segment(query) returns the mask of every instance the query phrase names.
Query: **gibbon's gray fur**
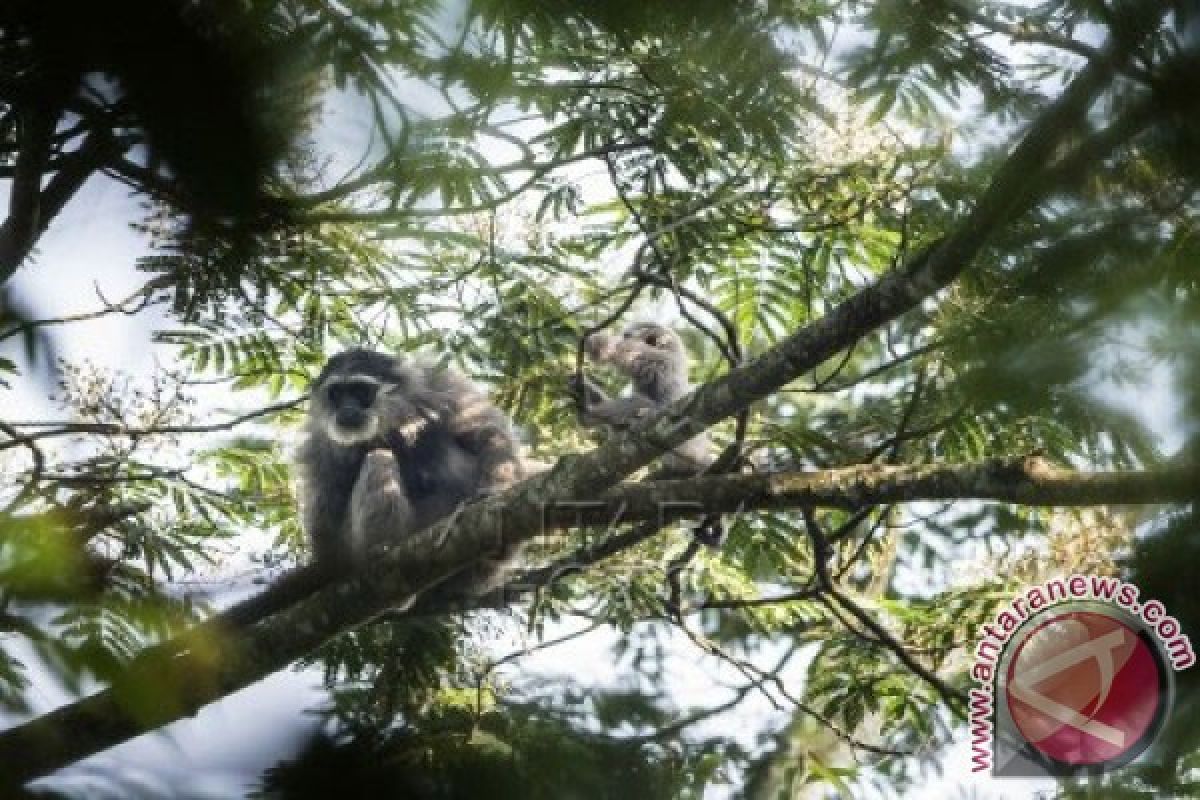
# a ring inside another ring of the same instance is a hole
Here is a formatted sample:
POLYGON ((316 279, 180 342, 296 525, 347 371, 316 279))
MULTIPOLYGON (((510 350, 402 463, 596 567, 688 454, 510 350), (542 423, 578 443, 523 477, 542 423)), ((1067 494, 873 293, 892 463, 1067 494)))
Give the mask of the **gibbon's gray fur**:
MULTIPOLYGON (((342 571, 362 566, 367 549, 376 542, 394 541, 451 515, 464 503, 480 495, 505 488, 525 476, 510 420, 456 370, 412 362, 378 352, 357 348, 332 357, 315 382, 309 404, 307 438, 298 455, 303 522, 318 566, 342 571)), ((489 559, 506 563, 515 553, 503 544, 489 559)))
MULTIPOLYGON (((637 323, 626 329, 620 337, 601 332, 590 335, 585 342, 585 350, 593 360, 615 368, 630 380, 631 394, 611 399, 586 377, 580 390, 582 395, 581 422, 589 427, 625 428, 658 409, 686 395, 692 388, 688 380, 688 355, 680 337, 670 329, 654 323, 637 323)), ((701 473, 713 463, 711 442, 705 433, 684 442, 662 457, 654 477, 682 477, 701 473)))

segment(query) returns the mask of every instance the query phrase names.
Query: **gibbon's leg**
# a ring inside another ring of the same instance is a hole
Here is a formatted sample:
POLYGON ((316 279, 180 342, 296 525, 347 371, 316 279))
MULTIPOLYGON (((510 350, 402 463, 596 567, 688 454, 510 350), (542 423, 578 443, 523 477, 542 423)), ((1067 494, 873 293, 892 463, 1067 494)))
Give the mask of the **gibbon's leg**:
POLYGON ((353 560, 360 564, 371 544, 395 540, 412 531, 414 520, 413 508, 404 486, 394 454, 389 449, 377 448, 367 454, 351 496, 349 535, 351 539, 349 551, 353 560))
POLYGON ((338 464, 342 469, 325 470, 333 477, 321 483, 314 479, 316 472, 312 467, 316 460, 310 456, 307 461, 301 461, 298 499, 304 528, 313 550, 314 561, 318 566, 335 569, 348 563, 350 554, 349 528, 347 521, 349 514, 349 498, 358 477, 352 461, 348 466, 338 464))

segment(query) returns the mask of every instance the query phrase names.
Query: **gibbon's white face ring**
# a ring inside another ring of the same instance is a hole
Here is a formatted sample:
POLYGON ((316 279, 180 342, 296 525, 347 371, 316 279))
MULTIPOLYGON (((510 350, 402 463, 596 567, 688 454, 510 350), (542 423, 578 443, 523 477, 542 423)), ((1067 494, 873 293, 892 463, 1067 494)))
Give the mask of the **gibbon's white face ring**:
POLYGON ((375 438, 379 431, 379 423, 378 416, 374 413, 369 413, 366 424, 360 428, 348 429, 340 428, 335 418, 327 418, 325 422, 325 432, 330 440, 342 446, 352 446, 375 438))

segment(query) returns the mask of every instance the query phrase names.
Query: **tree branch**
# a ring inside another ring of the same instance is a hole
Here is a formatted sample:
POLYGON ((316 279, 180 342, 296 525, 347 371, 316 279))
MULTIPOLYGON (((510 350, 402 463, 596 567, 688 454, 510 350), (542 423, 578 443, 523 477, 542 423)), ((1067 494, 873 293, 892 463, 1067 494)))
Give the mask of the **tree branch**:
POLYGON ((198 424, 134 427, 115 423, 63 422, 30 423, 26 422, 8 423, 10 430, 3 431, 11 436, 10 440, 0 443, 0 451, 19 446, 28 446, 32 443, 49 438, 86 434, 146 437, 160 435, 211 433, 227 431, 245 423, 295 408, 308 398, 304 395, 264 406, 219 422, 198 424), (44 426, 57 426, 33 433, 17 433, 11 429, 19 427, 41 427, 44 426))
POLYGON ((645 148, 651 144, 651 140, 639 137, 630 141, 613 143, 593 149, 539 163, 521 162, 487 170, 487 174, 525 173, 520 181, 493 196, 480 198, 478 202, 450 208, 426 208, 409 205, 401 208, 373 209, 334 208, 324 209, 319 207, 381 183, 395 180, 396 168, 390 164, 380 164, 358 177, 349 180, 338 186, 310 195, 293 198, 291 202, 296 210, 296 218, 310 224, 333 223, 396 223, 415 218, 428 218, 478 213, 493 210, 516 198, 547 175, 569 165, 610 154, 645 148))
MULTIPOLYGON (((42 190, 41 181, 46 163, 40 140, 23 145, 19 159, 29 158, 28 170, 19 169, 13 181, 12 198, 8 217, 0 228, 0 285, 9 279, 30 253, 41 235, 90 176, 102 167, 105 159, 120 148, 106 132, 97 131, 88 135, 78 150, 58 159, 59 168, 42 190)), ((50 121, 50 135, 53 131, 54 120, 50 121)))
POLYGON ((711 513, 827 507, 851 510, 882 504, 955 500, 983 500, 1035 506, 1082 506, 1192 502, 1200 495, 1200 475, 1189 469, 1084 472, 1056 467, 1038 456, 950 465, 922 466, 865 465, 825 470, 695 477, 682 480, 625 483, 589 502, 561 501, 547 505, 544 515, 545 530, 555 530, 575 524, 600 525, 646 520, 668 522, 711 513))
POLYGON ((15 162, 7 216, 0 228, 0 285, 7 281, 20 265, 31 249, 40 229, 41 207, 41 182, 49 161, 52 138, 58 117, 57 111, 35 107, 19 117, 21 123, 20 146, 15 162))
MULTIPOLYGON (((808 472, 710 476, 685 480, 624 483, 591 501, 560 501, 547 506, 538 526, 542 533, 592 526, 610 527, 638 522, 642 525, 588 544, 557 562, 519 573, 503 587, 483 597, 472 597, 450 582, 422 595, 410 613, 437 614, 506 606, 521 596, 646 541, 671 522, 719 513, 789 510, 810 507, 861 509, 855 523, 878 505, 906 502, 977 500, 1052 507, 1183 503, 1197 500, 1200 477, 1190 470, 1082 472, 1058 468, 1039 458, 993 460, 960 465, 887 467, 872 465, 808 472)), ((329 585, 333 578, 308 565, 286 573, 263 591, 227 609, 208 622, 225 631, 247 628, 329 585)), ((700 608, 740 607, 812 599, 819 592, 808 589, 774 598, 704 602, 700 608)), ((836 531, 829 541, 842 538, 836 531)))
POLYGON ((150 281, 121 300, 114 303, 105 300, 97 287, 96 292, 100 297, 103 307, 94 311, 85 312, 57 317, 31 320, 14 325, 0 332, 0 342, 14 337, 23 335, 40 328, 93 320, 114 314, 129 316, 136 315, 155 302, 153 294, 155 290, 160 289, 159 280, 150 281))

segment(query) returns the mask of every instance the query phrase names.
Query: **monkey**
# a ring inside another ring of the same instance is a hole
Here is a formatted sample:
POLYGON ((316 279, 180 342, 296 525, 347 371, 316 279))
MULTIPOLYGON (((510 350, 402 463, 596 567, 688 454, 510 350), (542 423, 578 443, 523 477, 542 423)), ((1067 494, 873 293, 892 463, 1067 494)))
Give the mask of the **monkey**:
MULTIPOLYGON (((629 379, 631 392, 628 396, 611 399, 585 377, 581 384, 574 384, 582 423, 588 427, 604 426, 612 428, 626 427, 690 392, 687 351, 680 337, 671 329, 655 323, 639 323, 629 326, 619 338, 602 332, 592 334, 584 342, 585 351, 596 361, 614 367, 629 379)), ((678 445, 659 460, 659 468, 650 475, 655 479, 683 478, 703 473, 715 463, 708 434, 702 433, 678 445)), ((666 602, 667 608, 679 612, 681 591, 680 574, 702 546, 720 548, 726 532, 719 515, 707 515, 692 531, 693 538, 684 552, 672 560, 667 569, 668 595, 666 602)))
MULTIPOLYGON (((638 323, 628 327, 619 338, 603 332, 594 333, 585 340, 585 350, 594 361, 612 366, 629 379, 631 392, 628 396, 610 398, 586 377, 580 386, 575 387, 581 410, 580 420, 587 427, 625 428, 687 394, 692 388, 688 378, 688 356, 682 340, 673 330, 655 323, 638 323)), ((661 458, 655 478, 680 478, 702 473, 713 464, 712 446, 707 434, 700 434, 682 443, 661 458)))
MULTIPOLYGON (((525 476, 519 448, 509 418, 454 369, 424 364, 365 349, 352 349, 331 357, 315 381, 309 403, 306 438, 297 456, 303 523, 317 566, 337 573, 362 569, 367 550, 376 543, 394 541, 452 515, 466 502, 508 487, 525 476)), ((501 545, 502 552, 490 555, 503 566, 515 556, 515 549, 501 545)), ((475 591, 501 571, 492 567, 489 578, 473 581, 475 591)))

